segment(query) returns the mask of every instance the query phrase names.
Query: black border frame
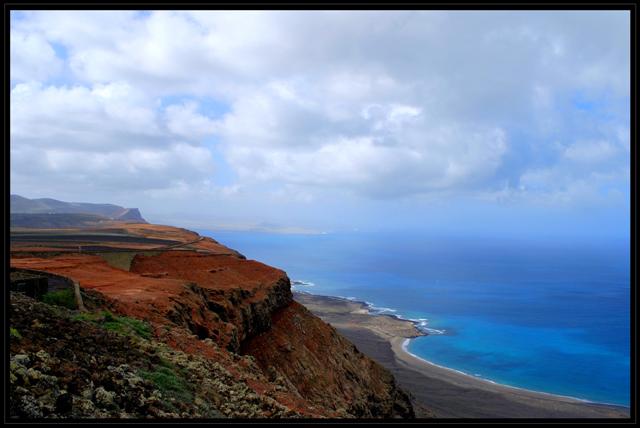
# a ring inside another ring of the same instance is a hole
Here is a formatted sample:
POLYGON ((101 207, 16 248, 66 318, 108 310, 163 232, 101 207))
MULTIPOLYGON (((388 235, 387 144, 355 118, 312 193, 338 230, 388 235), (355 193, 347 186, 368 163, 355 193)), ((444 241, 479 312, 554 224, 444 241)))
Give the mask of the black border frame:
POLYGON ((9 58, 10 32, 10 14, 12 10, 72 10, 76 9, 105 10, 186 10, 190 9, 209 10, 305 10, 309 9, 354 10, 514 10, 518 11, 539 10, 629 10, 630 28, 630 175, 630 281, 630 322, 631 346, 630 419, 570 419, 558 418, 514 419, 510 418, 462 419, 421 419, 401 421, 360 419, 349 421, 353 423, 478 423, 482 424, 511 423, 537 424, 542 423, 566 423, 571 424, 614 423, 637 424, 637 343, 636 328, 637 324, 636 263, 636 196, 637 172, 636 168, 637 116, 637 24, 638 6, 635 1, 617 1, 609 3, 597 1, 530 2, 502 2, 470 3, 466 1, 454 0, 433 3, 402 0, 396 3, 389 0, 347 0, 343 2, 312 0, 306 2, 288 1, 258 2, 254 1, 220 2, 204 2, 192 1, 181 3, 169 0, 125 2, 90 2, 79 0, 68 0, 64 2, 45 2, 35 0, 3 2, 4 36, 3 40, 4 60, 4 177, 4 276, 5 284, 3 308, 4 320, 4 388, 5 394, 3 418, 4 423, 85 423, 89 422, 106 423, 247 423, 307 424, 346 422, 348 420, 326 420, 308 419, 298 420, 220 419, 186 420, 177 419, 167 420, 105 420, 39 419, 29 420, 11 419, 8 414, 9 404, 9 316, 7 308, 9 293, 8 287, 10 243, 9 223, 10 169, 10 100, 9 58))

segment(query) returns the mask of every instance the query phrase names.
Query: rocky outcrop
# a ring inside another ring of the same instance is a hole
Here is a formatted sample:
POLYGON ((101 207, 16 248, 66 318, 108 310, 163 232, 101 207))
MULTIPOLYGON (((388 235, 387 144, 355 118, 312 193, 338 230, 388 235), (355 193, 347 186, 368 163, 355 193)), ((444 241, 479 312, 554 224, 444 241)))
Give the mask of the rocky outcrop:
POLYGON ((162 273, 163 277, 189 281, 188 290, 199 296, 202 302, 194 314, 192 302, 176 305, 167 316, 173 322, 189 325, 190 329, 202 339, 213 338, 219 345, 228 347, 232 351, 237 352, 244 340, 270 328, 272 314, 278 309, 283 307, 293 301, 289 279, 284 271, 267 266, 256 261, 190 252, 167 252, 156 256, 137 255, 132 261, 131 272, 146 275, 162 273))

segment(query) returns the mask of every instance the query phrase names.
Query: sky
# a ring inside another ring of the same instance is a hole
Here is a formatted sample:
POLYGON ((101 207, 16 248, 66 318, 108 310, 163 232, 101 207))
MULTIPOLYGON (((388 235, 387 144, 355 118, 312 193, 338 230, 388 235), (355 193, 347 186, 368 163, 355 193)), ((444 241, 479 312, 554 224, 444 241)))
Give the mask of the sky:
POLYGON ((31 198, 50 197, 67 201, 109 203, 138 208, 150 222, 205 229, 258 229, 285 232, 329 232, 382 230, 412 230, 443 234, 525 236, 629 236, 630 178, 630 28, 628 11, 386 11, 382 12, 206 11, 12 11, 10 25, 10 192, 31 198))

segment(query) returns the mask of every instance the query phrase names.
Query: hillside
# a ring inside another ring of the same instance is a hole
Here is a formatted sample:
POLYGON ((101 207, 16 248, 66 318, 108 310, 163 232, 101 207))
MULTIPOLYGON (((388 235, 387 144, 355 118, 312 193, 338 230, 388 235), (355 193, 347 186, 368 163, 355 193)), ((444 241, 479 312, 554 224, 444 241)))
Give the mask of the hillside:
POLYGON ((74 244, 64 241, 69 247, 47 251, 44 243, 28 242, 35 252, 24 246, 12 249, 11 267, 54 274, 79 283, 88 313, 67 310, 12 293, 9 325, 16 331, 11 340, 11 416, 24 418, 39 417, 218 417, 411 418, 415 416, 409 397, 398 387, 391 373, 363 354, 332 327, 292 300, 290 280, 285 272, 246 258, 214 241, 183 229, 151 225, 133 225, 126 231, 133 241, 111 242, 111 251, 73 253, 74 244), (146 247, 145 239, 170 238, 173 243, 154 251, 136 250, 135 236, 146 247))

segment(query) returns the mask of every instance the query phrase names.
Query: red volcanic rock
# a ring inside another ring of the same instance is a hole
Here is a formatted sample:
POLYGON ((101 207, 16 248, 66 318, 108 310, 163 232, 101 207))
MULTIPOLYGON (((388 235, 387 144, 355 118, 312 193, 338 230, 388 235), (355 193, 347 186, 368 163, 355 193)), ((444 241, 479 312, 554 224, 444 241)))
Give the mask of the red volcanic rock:
POLYGON ((109 300, 119 312, 128 315, 158 323, 166 323, 168 314, 176 303, 175 298, 179 295, 182 302, 188 302, 192 305, 199 305, 198 296, 191 289, 187 281, 174 279, 158 278, 149 278, 133 273, 112 267, 102 258, 98 256, 78 254, 74 254, 49 258, 27 257, 11 258, 11 267, 41 270, 68 277, 78 282, 83 289, 98 291, 109 300))
MULTIPOLYGON (((194 292, 199 293, 206 304, 204 313, 198 314, 197 319, 204 319, 213 315, 217 325, 200 323, 194 324, 193 331, 201 338, 215 338, 221 346, 225 346, 234 351, 238 350, 241 342, 251 336, 270 328, 272 313, 292 301, 290 282, 285 272, 255 261, 239 259, 234 257, 204 254, 183 251, 162 253, 156 256, 137 255, 132 261, 131 271, 147 276, 157 273, 166 274, 166 278, 186 280, 198 285, 192 288, 194 292)), ((187 322, 194 315, 179 311, 171 315, 173 322, 187 322)))

